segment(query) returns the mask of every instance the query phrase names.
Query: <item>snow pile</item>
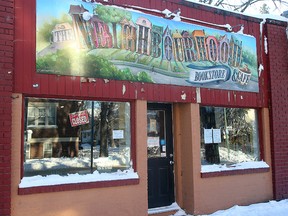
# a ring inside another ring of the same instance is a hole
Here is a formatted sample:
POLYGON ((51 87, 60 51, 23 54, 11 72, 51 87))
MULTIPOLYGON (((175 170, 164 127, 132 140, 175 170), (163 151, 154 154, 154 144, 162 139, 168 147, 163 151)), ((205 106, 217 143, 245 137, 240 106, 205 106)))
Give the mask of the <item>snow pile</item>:
POLYGON ((84 183, 91 182, 108 181, 119 180, 134 179, 138 179, 139 177, 137 173, 131 168, 132 169, 122 171, 118 170, 117 172, 111 173, 100 173, 97 171, 95 171, 91 174, 82 175, 76 174, 69 174, 66 176, 55 175, 41 176, 40 175, 31 177, 23 177, 19 185, 19 188, 27 188, 31 187, 44 186, 59 185, 63 184, 84 183))
POLYGON ((288 200, 283 200, 278 202, 274 201, 271 201, 267 203, 251 204, 253 205, 247 206, 239 206, 237 205, 227 210, 221 210, 214 213, 209 216, 273 216, 271 215, 280 216, 287 216, 288 210, 288 200))
MULTIPOLYGON (((230 149, 229 150, 225 147, 220 147, 218 148, 219 150, 220 162, 224 164, 229 164, 245 162, 253 161, 257 161, 257 156, 254 156, 250 153, 246 153, 240 150, 236 150, 230 149)), ((205 162, 205 158, 204 153, 205 151, 202 147, 201 152, 202 156, 202 165, 209 165, 209 164, 206 160, 205 162)))
MULTIPOLYGON (((262 203, 254 204, 247 206, 240 206, 236 205, 226 210, 220 210, 216 212, 209 215, 201 215, 204 216, 287 216, 288 208, 288 199, 277 202, 278 201, 270 201, 266 203, 262 203)), ((172 216, 193 216, 188 214, 187 214, 181 209, 172 216)))
POLYGON ((226 171, 237 170, 252 169, 265 168, 269 168, 269 165, 263 161, 254 161, 252 162, 244 162, 231 165, 221 164, 205 165, 201 166, 201 173, 217 172, 226 171))
MULTIPOLYGON (((261 64, 260 63, 258 70, 259 74, 259 78, 260 77, 263 70, 264 70, 264 66, 261 64)), ((268 51, 268 50, 267 49, 267 51, 268 51)))
POLYGON ((233 163, 237 163, 251 161, 255 161, 256 159, 255 157, 250 154, 247 154, 242 151, 238 150, 229 149, 229 150, 225 147, 219 147, 219 152, 221 163, 222 161, 226 163, 228 162, 233 163))
POLYGON ((171 211, 177 211, 177 213, 173 215, 175 216, 186 215, 185 211, 181 209, 177 203, 175 202, 173 203, 169 206, 160 207, 152 208, 148 209, 148 213, 149 215, 158 214, 171 211))
MULTIPOLYGON (((66 157, 56 158, 32 159, 27 159, 24 164, 24 168, 25 172, 37 171, 42 170, 61 170, 69 168, 89 168, 91 164, 91 156, 90 151, 91 147, 83 145, 84 149, 79 151, 79 157, 70 158, 66 157)), ((123 148, 109 148, 109 157, 99 157, 99 149, 94 148, 93 155, 94 156, 93 163, 93 167, 99 167, 106 168, 118 166, 124 166, 129 164, 130 154, 130 147, 125 147, 123 148)))
POLYGON ((249 154, 245 154, 244 152, 238 150, 238 151, 230 149, 229 153, 227 148, 223 147, 219 147, 219 152, 221 164, 215 164, 211 165, 206 162, 202 162, 201 171, 202 173, 217 172, 235 170, 252 169, 265 168, 269 168, 269 166, 266 162, 262 161, 257 161, 256 162, 257 158, 249 154))
POLYGON ((89 171, 91 164, 91 149, 90 145, 83 145, 78 157, 71 158, 67 157, 57 158, 31 159, 26 160, 24 164, 24 172, 28 175, 35 175, 30 177, 23 177, 19 186, 21 188, 54 185, 89 182, 108 181, 114 180, 135 179, 139 178, 137 173, 132 168, 132 162, 130 162, 130 147, 125 147, 109 148, 109 157, 99 157, 99 146, 93 148, 93 168, 99 170, 92 173, 80 175, 79 173, 83 173, 89 171), (68 174, 66 175, 56 175, 55 173, 68 174), (103 173, 108 170, 108 173, 103 173), (119 169, 126 169, 122 171, 119 169), (74 175, 70 172, 76 173, 74 175), (37 174, 42 174, 42 176, 37 174))
POLYGON ((268 54, 268 39, 265 35, 264 37, 264 42, 265 54, 268 54))
POLYGON ((74 168, 89 168, 90 166, 90 159, 88 158, 67 158, 64 157, 60 158, 54 158, 34 159, 29 159, 25 161, 24 166, 24 170, 27 171, 46 170, 56 170, 69 168, 73 167, 74 168))

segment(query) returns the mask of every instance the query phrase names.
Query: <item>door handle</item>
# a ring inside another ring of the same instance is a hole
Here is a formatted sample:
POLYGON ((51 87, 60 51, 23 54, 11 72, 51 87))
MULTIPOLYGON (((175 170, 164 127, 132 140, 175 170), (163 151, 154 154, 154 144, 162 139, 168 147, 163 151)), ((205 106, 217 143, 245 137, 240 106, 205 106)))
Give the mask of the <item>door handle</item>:
POLYGON ((170 165, 174 165, 174 161, 170 161, 170 165))

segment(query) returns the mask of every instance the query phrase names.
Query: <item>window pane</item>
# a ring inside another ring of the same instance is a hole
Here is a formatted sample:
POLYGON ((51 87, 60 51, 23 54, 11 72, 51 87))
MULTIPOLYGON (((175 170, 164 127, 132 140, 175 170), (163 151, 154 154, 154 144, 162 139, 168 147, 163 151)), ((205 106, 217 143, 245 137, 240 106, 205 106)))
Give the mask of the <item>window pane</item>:
POLYGON ((161 157, 165 157, 166 155, 166 151, 165 146, 161 145, 161 140, 166 140, 165 127, 165 111, 163 110, 148 110, 147 119, 147 154, 149 158, 161 157))
POLYGON ((48 122, 46 123, 49 125, 55 125, 56 123, 56 117, 55 119, 56 115, 56 107, 54 106, 49 106, 47 109, 47 118, 46 118, 48 122))
POLYGON ((202 165, 209 164, 231 164, 250 161, 258 161, 259 159, 258 123, 257 122, 257 113, 255 109, 230 108, 216 107, 200 107, 201 127, 201 159, 202 165))
POLYGON ((56 126, 56 108, 57 104, 52 102, 42 102, 43 100, 36 101, 31 99, 31 100, 32 101, 28 102, 27 115, 27 126, 30 127, 35 127, 39 126, 43 127, 56 126))
POLYGON ((28 102, 26 106, 28 125, 31 117, 29 111, 36 107, 35 110, 39 110, 37 116, 38 124, 32 127, 28 127, 32 135, 29 140, 25 137, 25 149, 29 149, 29 156, 26 152, 26 157, 24 163, 24 176, 44 175, 55 174, 66 175, 70 173, 76 173, 83 174, 90 173, 96 170, 100 172, 114 172, 121 170, 129 169, 131 165, 130 150, 131 143, 130 116, 130 103, 126 102, 110 102, 90 101, 68 100, 51 99, 27 98, 28 102), (42 119, 45 119, 44 124, 51 125, 55 125, 55 127, 43 127, 42 119), (45 109, 39 109, 40 102, 45 109))

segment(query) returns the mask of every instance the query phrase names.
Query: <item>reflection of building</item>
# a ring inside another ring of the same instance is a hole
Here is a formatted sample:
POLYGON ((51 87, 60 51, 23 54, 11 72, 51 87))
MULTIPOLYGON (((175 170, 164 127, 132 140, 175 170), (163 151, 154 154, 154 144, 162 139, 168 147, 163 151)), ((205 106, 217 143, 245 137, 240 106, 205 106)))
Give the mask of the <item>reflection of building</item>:
POLYGON ((54 102, 43 102, 35 100, 35 101, 32 100, 28 102, 27 119, 27 133, 33 136, 27 137, 27 141, 29 144, 29 153, 25 155, 27 159, 58 157, 73 157, 78 155, 79 143, 78 128, 72 128, 69 121, 67 123, 68 114, 75 111, 77 107, 75 106, 76 104, 63 103, 59 104, 54 102), (66 128, 64 133, 63 128, 66 128))
POLYGON ((68 23, 61 23, 56 25, 52 32, 52 41, 56 43, 68 41, 74 40, 73 30, 70 24, 68 23))

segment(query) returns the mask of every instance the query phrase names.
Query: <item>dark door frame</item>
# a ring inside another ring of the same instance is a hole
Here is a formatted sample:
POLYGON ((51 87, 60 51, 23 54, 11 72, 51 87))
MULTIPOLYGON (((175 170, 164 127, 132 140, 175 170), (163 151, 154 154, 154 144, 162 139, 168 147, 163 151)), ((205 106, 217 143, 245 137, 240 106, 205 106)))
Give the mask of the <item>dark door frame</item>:
MULTIPOLYGON (((152 208, 171 205, 175 201, 174 186, 174 164, 173 157, 174 159, 173 144, 173 134, 172 127, 173 123, 172 114, 172 104, 152 103, 148 103, 147 108, 147 121, 148 117, 149 110, 164 111, 164 116, 165 122, 162 122, 165 132, 164 133, 164 137, 160 137, 160 141, 159 145, 161 153, 161 156, 153 158, 147 158, 148 167, 148 207, 152 208), (163 146, 161 145, 165 145, 165 154, 162 150, 163 146)), ((148 127, 148 121, 147 124, 148 127)))

